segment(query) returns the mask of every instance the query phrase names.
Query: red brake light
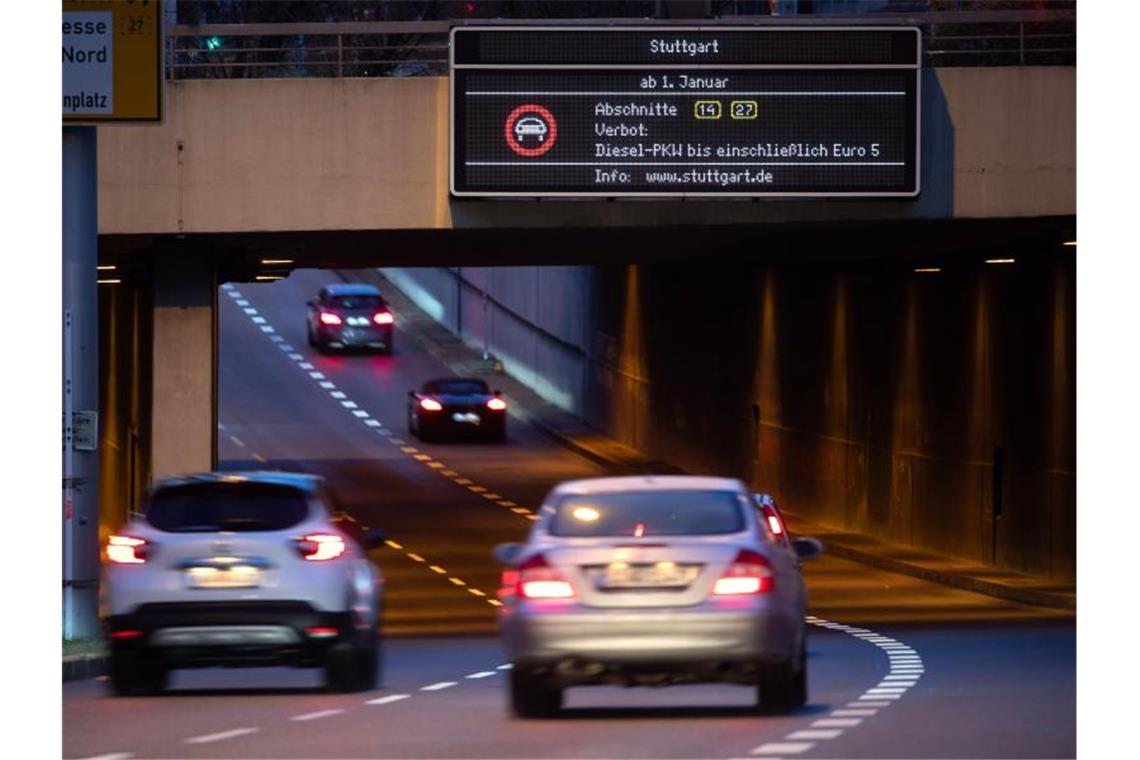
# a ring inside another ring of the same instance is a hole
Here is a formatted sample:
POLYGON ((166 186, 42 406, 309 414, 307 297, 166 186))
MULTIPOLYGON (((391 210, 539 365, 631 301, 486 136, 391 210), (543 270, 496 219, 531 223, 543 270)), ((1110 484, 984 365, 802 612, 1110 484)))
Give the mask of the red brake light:
POLYGON ((487 401, 486 406, 490 409, 496 411, 501 411, 505 410, 507 406, 505 401, 497 397, 493 397, 487 401))
POLYGON ((344 539, 340 536, 335 534, 310 534, 296 540, 297 549, 303 558, 308 561, 327 561, 341 556, 346 550, 344 539))
MULTIPOLYGON (((537 554, 527 560, 518 567, 516 577, 515 592, 520 598, 531 599, 572 599, 575 595, 573 587, 558 570, 550 566, 542 554, 537 554)), ((507 578, 508 570, 504 575, 504 582, 507 578)))
POLYGON ((386 325, 393 324, 394 318, 390 312, 384 311, 382 312, 377 312, 373 317, 373 323, 380 325, 386 325))
POLYGON ((319 316, 320 322, 325 325, 342 325, 342 320, 340 316, 332 312, 322 311, 319 316))
POLYGON ((143 539, 129 536, 113 535, 109 537, 106 553, 109 561, 116 564, 144 564, 150 555, 153 548, 152 544, 143 539))
POLYGON ((420 407, 427 411, 441 411, 443 407, 441 403, 431 398, 425 398, 420 400, 420 407))
POLYGON ((712 594, 717 595, 732 595, 764 593, 772 590, 774 585, 772 575, 771 565, 767 558, 752 550, 740 550, 732 563, 715 583, 712 594))
POLYGON ((144 634, 141 630, 129 629, 123 629, 125 630, 114 631, 110 633, 110 638, 118 640, 125 640, 139 638, 144 634))

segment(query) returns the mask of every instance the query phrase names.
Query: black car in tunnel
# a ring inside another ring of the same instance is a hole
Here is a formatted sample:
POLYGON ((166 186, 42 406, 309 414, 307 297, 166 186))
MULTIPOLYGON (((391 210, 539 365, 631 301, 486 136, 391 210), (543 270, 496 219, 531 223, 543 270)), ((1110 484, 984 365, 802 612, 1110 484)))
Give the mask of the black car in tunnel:
POLYGON ((499 390, 491 390, 483 379, 466 377, 431 379, 421 385, 420 389, 409 391, 407 411, 408 430, 422 440, 430 440, 446 436, 459 437, 477 437, 500 442, 506 440, 506 404, 499 390))
POLYGON ((321 351, 331 348, 361 348, 380 349, 386 354, 392 354, 394 317, 379 290, 374 285, 354 283, 328 284, 320 290, 316 298, 308 302, 307 325, 308 343, 321 351))

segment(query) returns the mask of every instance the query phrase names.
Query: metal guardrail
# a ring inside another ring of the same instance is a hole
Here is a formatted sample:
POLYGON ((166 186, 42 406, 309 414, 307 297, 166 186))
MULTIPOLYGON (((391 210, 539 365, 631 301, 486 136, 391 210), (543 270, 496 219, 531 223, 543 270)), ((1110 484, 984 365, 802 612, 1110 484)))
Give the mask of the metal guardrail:
MULTIPOLYGON (((174 25, 167 28, 166 50, 169 79, 232 78, 362 77, 439 75, 448 73, 448 30, 464 22, 443 21, 174 25)), ((808 16, 730 16, 696 22, 703 26, 755 24, 770 25, 845 25, 894 24, 919 26, 923 31, 924 66, 995 66, 1076 65, 1076 11, 1015 10, 1011 11, 950 11, 907 14, 884 13, 808 16)), ((544 21, 542 25, 693 25, 693 21, 684 22, 637 19, 565 19, 544 21)), ((478 21, 483 24, 527 26, 535 22, 491 19, 478 21)))

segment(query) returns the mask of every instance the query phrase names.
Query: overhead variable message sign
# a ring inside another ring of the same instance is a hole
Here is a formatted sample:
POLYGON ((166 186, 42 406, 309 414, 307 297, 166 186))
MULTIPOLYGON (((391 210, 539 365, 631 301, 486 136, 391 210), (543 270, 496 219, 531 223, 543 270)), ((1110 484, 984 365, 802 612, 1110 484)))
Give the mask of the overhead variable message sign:
POLYGON ((456 196, 509 197, 747 196, 754 197, 837 196, 915 197, 919 192, 920 32, 914 27, 517 27, 461 27, 451 30, 451 193, 456 196))
POLYGON ((62 24, 62 61, 63 67, 62 112, 64 122, 160 121, 162 117, 163 56, 162 3, 157 0, 132 0, 100 1, 70 0, 63 3, 62 24))

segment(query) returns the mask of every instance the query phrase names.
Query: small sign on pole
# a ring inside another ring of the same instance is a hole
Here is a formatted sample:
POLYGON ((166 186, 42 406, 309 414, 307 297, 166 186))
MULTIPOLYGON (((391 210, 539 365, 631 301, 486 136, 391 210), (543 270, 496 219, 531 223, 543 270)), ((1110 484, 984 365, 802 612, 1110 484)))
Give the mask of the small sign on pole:
POLYGON ((64 0, 62 17, 62 64, 63 68, 62 113, 64 123, 133 122, 161 121, 163 117, 163 56, 162 3, 157 0, 64 0))

